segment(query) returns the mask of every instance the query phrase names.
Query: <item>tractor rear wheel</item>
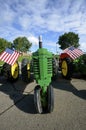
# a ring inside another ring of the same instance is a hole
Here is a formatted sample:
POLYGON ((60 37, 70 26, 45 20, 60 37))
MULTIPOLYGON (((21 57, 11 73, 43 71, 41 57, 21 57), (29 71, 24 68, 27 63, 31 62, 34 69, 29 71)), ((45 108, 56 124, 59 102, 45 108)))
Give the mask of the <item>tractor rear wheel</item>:
POLYGON ((72 77, 73 69, 72 61, 68 58, 64 59, 63 58, 61 65, 61 72, 63 77, 67 79, 70 79, 72 77))
POLYGON ((37 85, 34 90, 34 102, 36 110, 36 112, 41 114, 43 111, 41 99, 41 89, 39 85, 37 85))
POLYGON ((30 64, 28 59, 24 58, 22 61, 21 66, 21 76, 23 81, 26 82, 30 82, 30 64))
POLYGON ((12 82, 17 80, 19 77, 19 65, 17 61, 16 64, 15 62, 13 66, 12 64, 12 66, 6 63, 4 63, 3 68, 3 74, 7 80, 12 81, 12 82))

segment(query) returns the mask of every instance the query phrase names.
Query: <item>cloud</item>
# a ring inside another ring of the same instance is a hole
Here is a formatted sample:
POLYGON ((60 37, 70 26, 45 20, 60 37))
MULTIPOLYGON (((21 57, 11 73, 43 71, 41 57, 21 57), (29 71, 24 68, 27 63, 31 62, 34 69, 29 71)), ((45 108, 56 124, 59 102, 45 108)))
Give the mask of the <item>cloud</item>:
MULTIPOLYGON (((1 16, 0 23, 0 36, 9 40, 12 40, 19 36, 25 36, 29 38, 33 44, 33 45, 37 45, 38 43, 37 38, 34 36, 40 36, 38 35, 43 34, 49 37, 48 34, 48 32, 52 32, 52 36, 54 33, 63 34, 64 32, 68 32, 71 31, 79 34, 80 37, 82 37, 82 35, 86 35, 86 9, 85 4, 86 6, 86 1, 84 0, 78 0, 74 1, 70 0, 24 0, 26 1, 22 0, 0 0, 0 18, 1 16)), ((47 41, 49 44, 49 42, 53 43, 52 38, 53 36, 50 37, 51 40, 47 41)), ((84 39, 83 37, 83 41, 84 43, 84 39)), ((51 44, 48 45, 51 46, 51 44)), ((54 47, 56 46, 54 45, 53 45, 54 47)))
POLYGON ((80 46, 80 49, 85 52, 86 52, 86 43, 84 42, 82 42, 80 46))
POLYGON ((37 40, 39 39, 34 36, 29 36, 28 39, 32 44, 37 45, 38 45, 39 40, 37 40))
MULTIPOLYGON (((45 29, 48 31, 61 32, 70 31, 71 29, 72 28, 75 32, 75 30, 77 26, 81 26, 82 28, 82 30, 84 30, 84 26, 82 26, 85 21, 86 23, 86 12, 84 0, 77 1, 65 0, 65 5, 64 2, 59 0, 58 1, 54 0, 55 1, 49 0, 41 0, 43 1, 38 0, 34 0, 34 1, 31 0, 27 1, 29 0, 22 1, 24 0, 19 1, 15 0, 14 1, 8 0, 6 1, 8 2, 1 4, 1 16, 3 16, 0 22, 1 23, 3 24, 8 23, 12 25, 10 26, 16 25, 12 23, 16 23, 21 27, 22 31, 29 30, 31 31, 32 29, 37 28, 41 30, 41 29, 45 29), (5 11, 4 9, 5 7, 5 11), (78 12, 78 16, 77 14, 78 12)), ((83 32, 78 30, 81 28, 77 28, 77 31, 81 33, 83 32)), ((16 26, 13 27, 16 28, 16 26)))

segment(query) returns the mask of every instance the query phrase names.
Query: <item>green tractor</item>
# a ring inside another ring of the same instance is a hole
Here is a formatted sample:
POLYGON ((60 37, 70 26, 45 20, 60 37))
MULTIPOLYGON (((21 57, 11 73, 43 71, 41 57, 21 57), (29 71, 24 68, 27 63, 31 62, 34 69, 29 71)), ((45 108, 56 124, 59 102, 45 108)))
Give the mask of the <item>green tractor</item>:
POLYGON ((75 59, 73 59, 70 57, 71 56, 66 53, 61 53, 59 60, 59 67, 61 71, 63 77, 67 79, 70 79, 74 73, 79 73, 84 76, 86 76, 86 54, 84 54, 80 56, 75 59))
POLYGON ((48 49, 42 48, 42 39, 43 38, 39 37, 39 49, 35 52, 34 52, 32 57, 33 61, 33 67, 34 77, 36 81, 37 85, 34 90, 34 102, 36 110, 38 113, 49 112, 49 113, 53 111, 54 105, 54 97, 53 88, 51 84, 51 80, 53 75, 53 57, 52 53, 47 50, 48 49))

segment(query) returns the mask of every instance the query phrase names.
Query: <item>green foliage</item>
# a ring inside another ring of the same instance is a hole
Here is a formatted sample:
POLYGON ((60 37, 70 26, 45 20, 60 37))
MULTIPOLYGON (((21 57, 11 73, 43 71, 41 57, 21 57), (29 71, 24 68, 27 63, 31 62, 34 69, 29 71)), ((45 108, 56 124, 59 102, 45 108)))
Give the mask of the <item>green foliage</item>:
POLYGON ((74 32, 68 32, 70 33, 65 33, 59 37, 58 44, 60 45, 60 49, 62 49, 62 50, 73 45, 73 46, 77 48, 78 47, 80 46, 79 41, 79 39, 78 34, 72 33, 74 32))
POLYGON ((73 62, 74 72, 78 72, 82 74, 82 75, 86 75, 86 54, 83 54, 83 55, 79 57, 75 60, 73 62))
POLYGON ((0 65, 1 67, 4 63, 4 61, 0 61, 0 65))
POLYGON ((25 56, 21 55, 20 57, 19 55, 18 62, 23 62, 21 61, 25 58, 29 60, 30 62, 32 58, 32 56, 27 55, 29 56, 25 56))
POLYGON ((86 53, 82 55, 82 59, 84 62, 86 66, 86 53))
POLYGON ((0 38, 0 53, 3 52, 8 46, 10 49, 11 45, 11 42, 9 42, 3 38, 0 38))
POLYGON ((23 52, 25 52, 29 51, 29 50, 32 45, 32 43, 30 43, 26 37, 20 37, 16 38, 13 42, 16 50, 23 52))

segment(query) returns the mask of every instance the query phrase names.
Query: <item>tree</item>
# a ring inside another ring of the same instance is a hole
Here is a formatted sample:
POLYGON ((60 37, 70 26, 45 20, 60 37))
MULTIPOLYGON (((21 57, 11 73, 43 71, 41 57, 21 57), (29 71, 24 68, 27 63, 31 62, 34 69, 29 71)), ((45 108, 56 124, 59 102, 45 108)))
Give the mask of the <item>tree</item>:
POLYGON ((17 38, 13 41, 13 42, 15 49, 22 52, 26 52, 29 51, 29 50, 32 45, 32 43, 30 43, 30 41, 25 37, 19 37, 17 38))
POLYGON ((3 38, 0 38, 0 53, 3 52, 6 48, 10 48, 11 46, 11 42, 9 42, 3 38))
POLYGON ((59 37, 58 44, 60 45, 60 49, 62 49, 62 50, 73 45, 73 46, 77 48, 78 47, 80 46, 79 41, 79 39, 78 34, 72 33, 74 32, 68 32, 70 33, 65 33, 61 36, 59 37))

